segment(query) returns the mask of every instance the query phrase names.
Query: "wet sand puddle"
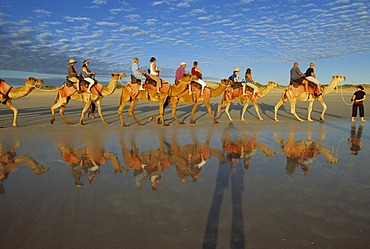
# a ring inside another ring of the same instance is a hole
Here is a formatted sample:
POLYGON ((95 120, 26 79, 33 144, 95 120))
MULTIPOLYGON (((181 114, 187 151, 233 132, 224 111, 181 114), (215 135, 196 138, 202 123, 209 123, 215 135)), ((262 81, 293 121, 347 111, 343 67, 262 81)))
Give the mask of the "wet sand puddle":
POLYGON ((233 248, 366 248, 370 240, 370 192, 369 147, 370 129, 358 123, 280 123, 250 127, 245 123, 204 127, 188 126, 169 128, 112 129, 106 128, 52 128, 34 132, 30 129, 15 129, 1 134, 0 201, 0 248, 233 248))

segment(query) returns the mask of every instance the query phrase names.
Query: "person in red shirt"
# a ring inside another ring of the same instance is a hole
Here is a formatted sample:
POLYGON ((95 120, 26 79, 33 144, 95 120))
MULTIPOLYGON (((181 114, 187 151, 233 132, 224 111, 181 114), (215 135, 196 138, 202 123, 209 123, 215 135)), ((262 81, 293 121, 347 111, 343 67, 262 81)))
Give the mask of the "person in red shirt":
MULTIPOLYGON (((198 67, 198 63, 199 62, 195 61, 193 62, 193 66, 191 70, 191 74, 196 76, 197 78, 198 79, 194 81, 200 84, 202 88, 201 89, 201 95, 204 95, 204 88, 206 87, 206 83, 202 80, 202 72, 198 67)), ((191 84, 189 84, 189 95, 191 95, 192 94, 191 89, 191 84)))

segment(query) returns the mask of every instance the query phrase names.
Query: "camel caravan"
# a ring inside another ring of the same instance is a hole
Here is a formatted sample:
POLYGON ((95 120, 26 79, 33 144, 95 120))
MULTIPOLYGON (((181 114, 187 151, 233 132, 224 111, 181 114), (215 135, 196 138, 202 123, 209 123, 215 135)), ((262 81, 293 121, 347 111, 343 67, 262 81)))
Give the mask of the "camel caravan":
MULTIPOLYGON (((155 120, 163 126, 167 126, 164 116, 166 107, 172 105, 172 117, 180 124, 184 124, 177 115, 177 109, 179 102, 192 105, 190 116, 190 124, 195 124, 194 117, 198 106, 203 102, 213 123, 217 124, 221 114, 221 109, 225 106, 225 113, 230 121, 234 121, 231 116, 229 111, 233 101, 240 102, 243 106, 240 119, 245 122, 244 116, 249 104, 253 104, 259 120, 263 120, 260 114, 258 100, 264 97, 274 88, 278 86, 277 82, 270 81, 261 91, 254 83, 251 70, 248 68, 245 75, 245 80, 241 80, 237 75, 240 71, 238 67, 228 79, 222 79, 220 83, 206 84, 202 79, 202 72, 198 67, 198 62, 194 62, 190 73, 185 73, 186 62, 182 62, 176 72, 175 83, 172 84, 159 77, 160 70, 156 65, 156 59, 152 57, 148 73, 140 69, 138 57, 133 59, 130 81, 122 87, 117 113, 122 127, 129 126, 124 122, 123 111, 127 103, 129 103, 128 113, 138 125, 142 125, 133 112, 139 100, 158 103, 159 115, 149 118, 149 122, 155 120), (216 115, 212 114, 211 99, 221 96, 221 101, 218 105, 216 115)), ((76 71, 74 67, 77 61, 69 59, 68 75, 64 84, 58 88, 54 103, 51 107, 51 124, 55 123, 55 111, 59 108, 59 113, 66 125, 71 125, 65 115, 65 108, 70 100, 77 100, 85 103, 80 116, 78 125, 84 125, 83 119, 86 115, 94 118, 94 110, 97 105, 98 113, 103 124, 109 124, 103 117, 101 102, 104 97, 113 94, 122 78, 126 77, 126 73, 112 73, 108 85, 103 85, 95 79, 95 73, 88 68, 89 61, 83 61, 82 73, 76 71)), ((323 96, 333 91, 347 77, 339 75, 334 75, 329 85, 323 86, 316 79, 313 72, 314 64, 303 74, 299 70, 297 61, 291 71, 290 84, 285 89, 280 99, 274 107, 274 120, 279 121, 277 116, 279 108, 289 100, 291 112, 297 120, 303 122, 296 112, 296 101, 303 101, 308 102, 308 121, 313 121, 311 117, 313 103, 316 99, 322 106, 321 120, 324 121, 324 116, 327 106, 324 101, 323 96), (310 76, 305 75, 311 72, 310 76)), ((3 80, 0 79, 0 101, 14 112, 13 127, 18 127, 17 122, 18 111, 10 101, 14 98, 26 97, 30 92, 43 83, 41 79, 29 77, 21 88, 13 88, 3 80)))

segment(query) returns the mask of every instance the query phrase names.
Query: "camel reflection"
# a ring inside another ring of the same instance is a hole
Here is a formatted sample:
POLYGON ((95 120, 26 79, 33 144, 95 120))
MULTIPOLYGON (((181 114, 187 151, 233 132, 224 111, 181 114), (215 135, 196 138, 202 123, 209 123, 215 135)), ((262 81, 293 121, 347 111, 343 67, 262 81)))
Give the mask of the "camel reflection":
POLYGON ((266 157, 270 157, 276 155, 276 153, 272 151, 269 147, 264 144, 257 141, 257 134, 255 133, 251 136, 247 134, 242 134, 231 122, 228 127, 223 131, 222 140, 222 147, 226 154, 226 159, 231 164, 232 170, 236 170, 236 164, 242 160, 245 169, 248 169, 250 166, 251 160, 255 153, 259 150, 264 153, 266 157))
POLYGON ((351 154, 354 155, 358 155, 359 152, 362 148, 362 143, 361 138, 362 136, 364 123, 362 122, 359 126, 357 132, 356 131, 356 125, 353 121, 351 127, 350 138, 348 139, 349 145, 349 149, 351 150, 351 154))
POLYGON ((6 180, 9 176, 9 174, 14 173, 21 166, 25 166, 29 168, 36 175, 40 175, 49 171, 49 168, 45 168, 41 165, 35 160, 31 157, 23 155, 21 156, 16 153, 16 149, 20 147, 20 141, 16 141, 9 149, 4 148, 2 143, 0 141, 0 156, 1 154, 0 161, 0 195, 5 193, 4 185, 3 187, 2 182, 6 180))
POLYGON ((95 141, 88 141, 86 146, 80 147, 76 149, 67 142, 62 142, 58 144, 58 148, 61 154, 62 158, 71 168, 71 173, 75 183, 75 186, 79 187, 83 186, 81 178, 85 176, 90 184, 94 184, 96 176, 100 174, 100 167, 104 165, 108 161, 110 161, 114 169, 114 173, 127 173, 127 169, 125 169, 121 166, 119 161, 116 155, 110 152, 106 151, 103 146, 103 141, 98 139, 93 140, 95 141))
POLYGON ((211 131, 208 132, 205 143, 201 142, 196 135, 194 130, 191 130, 192 143, 180 143, 177 130, 174 130, 170 140, 166 140, 163 133, 158 133, 158 148, 142 151, 137 145, 135 140, 136 138, 133 134, 126 142, 126 137, 122 136, 119 143, 120 143, 125 164, 132 170, 135 178, 136 190, 142 190, 145 179, 150 179, 152 190, 157 190, 159 187, 159 182, 163 180, 163 172, 174 166, 176 170, 177 175, 182 182, 185 182, 187 178, 191 178, 193 182, 197 181, 201 174, 202 169, 206 163, 207 160, 213 156, 216 156, 222 164, 225 160, 223 153, 219 150, 210 146, 211 135, 211 131))
POLYGON ((171 162, 175 165, 177 174, 181 181, 185 182, 187 177, 191 178, 193 182, 196 182, 200 175, 203 167, 208 159, 212 157, 216 157, 220 163, 225 163, 225 158, 222 152, 218 149, 210 146, 212 130, 209 129, 206 135, 206 139, 204 143, 199 140, 196 134, 200 132, 193 129, 192 128, 191 133, 192 143, 184 144, 179 143, 177 133, 173 134, 171 144, 167 144, 169 152, 171 155, 171 162))
POLYGON ((129 143, 131 147, 126 146, 125 136, 121 137, 119 142, 122 150, 124 161, 127 166, 132 169, 135 177, 135 182, 137 190, 141 190, 143 183, 147 178, 151 181, 152 189, 156 191, 159 187, 159 183, 162 179, 162 173, 171 167, 169 156, 165 149, 165 143, 163 134, 159 138, 159 148, 157 149, 141 152, 140 151, 136 144, 134 136, 131 136, 129 143))
MULTIPOLYGON (((281 148, 283 153, 287 157, 286 172, 289 176, 293 175, 299 165, 306 176, 310 175, 309 174, 310 166, 317 157, 320 154, 324 156, 329 164, 335 164, 339 162, 339 159, 333 156, 330 150, 322 146, 322 140, 326 137, 322 129, 320 129, 320 136, 316 142, 312 141, 311 132, 312 134, 312 127, 310 126, 308 127, 306 141, 301 140, 295 141, 295 125, 290 130, 289 137, 288 141, 282 138, 275 131, 274 136, 281 148)), ((323 126, 320 127, 323 128, 323 126)))

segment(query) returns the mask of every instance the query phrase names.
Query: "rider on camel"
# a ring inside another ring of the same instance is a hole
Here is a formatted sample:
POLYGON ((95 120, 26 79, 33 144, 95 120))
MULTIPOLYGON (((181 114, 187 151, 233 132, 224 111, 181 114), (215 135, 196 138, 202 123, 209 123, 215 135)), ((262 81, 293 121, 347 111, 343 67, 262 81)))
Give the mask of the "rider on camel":
POLYGON ((74 67, 77 62, 72 57, 69 61, 69 65, 67 70, 68 76, 67 76, 69 81, 73 82, 71 83, 76 83, 76 87, 78 92, 80 93, 81 91, 80 84, 80 80, 78 76, 81 73, 76 71, 74 67))
MULTIPOLYGON (((206 87, 206 83, 202 80, 202 72, 198 67, 198 63, 199 62, 195 61, 193 62, 193 66, 191 70, 191 74, 196 76, 197 78, 198 79, 194 81, 199 84, 200 84, 202 88, 201 89, 201 95, 204 95, 204 88, 206 87)), ((191 89, 191 84, 189 84, 189 95, 191 95, 192 94, 191 89)))
POLYGON ((299 84, 303 84, 305 88, 305 92, 309 94, 308 87, 308 81, 303 77, 305 76, 300 70, 298 66, 298 62, 294 62, 294 66, 291 68, 290 73, 290 84, 296 83, 299 84))

